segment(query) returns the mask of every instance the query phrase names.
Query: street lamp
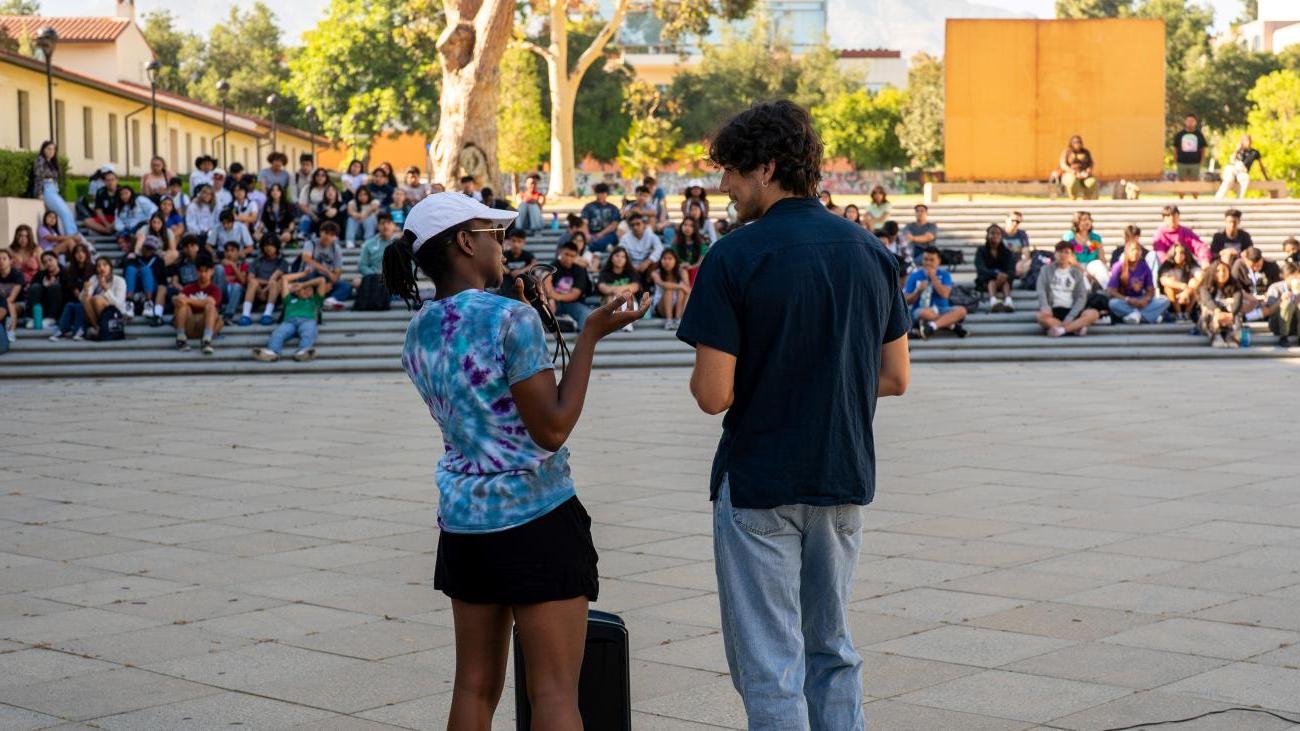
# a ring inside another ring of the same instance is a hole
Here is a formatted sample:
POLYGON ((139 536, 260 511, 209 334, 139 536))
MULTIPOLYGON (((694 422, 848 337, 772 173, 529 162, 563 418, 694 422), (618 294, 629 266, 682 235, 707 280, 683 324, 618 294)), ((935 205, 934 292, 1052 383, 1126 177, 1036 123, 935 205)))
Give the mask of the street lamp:
POLYGON ((160 62, 155 59, 146 66, 146 70, 150 84, 151 90, 151 104, 152 108, 151 125, 152 150, 151 155, 157 158, 157 102, 156 97, 157 81, 157 77, 161 67, 160 62))
POLYGON ((216 85, 216 89, 219 95, 221 103, 222 119, 222 144, 221 165, 228 166, 229 162, 227 156, 227 96, 229 89, 229 83, 224 79, 220 79, 216 85))
POLYGON ((47 99, 48 103, 49 135, 48 139, 57 143, 55 128, 55 108, 52 83, 52 56, 58 41, 58 32, 52 27, 46 26, 38 32, 35 42, 44 57, 47 82, 47 99))
POLYGON ((308 129, 310 141, 310 152, 313 167, 318 167, 316 163, 314 151, 315 145, 315 131, 316 125, 315 114, 316 110, 314 105, 307 105, 304 110, 308 123, 308 129))
POLYGON ((266 99, 266 103, 270 111, 271 123, 271 151, 275 153, 277 146, 276 109, 280 101, 279 94, 271 93, 266 99))

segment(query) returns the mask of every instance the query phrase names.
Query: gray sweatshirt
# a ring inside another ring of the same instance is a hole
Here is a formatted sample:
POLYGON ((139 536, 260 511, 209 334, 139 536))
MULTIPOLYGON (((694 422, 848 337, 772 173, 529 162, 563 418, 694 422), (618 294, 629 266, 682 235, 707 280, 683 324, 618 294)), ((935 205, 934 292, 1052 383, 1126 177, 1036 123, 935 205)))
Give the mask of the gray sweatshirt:
POLYGON ((1083 270, 1076 266, 1065 269, 1065 274, 1070 277, 1072 285, 1072 300, 1068 302, 1061 302, 1053 301, 1053 295, 1051 287, 1053 277, 1062 273, 1060 267, 1054 263, 1040 269, 1037 284, 1038 305, 1039 309, 1059 307, 1069 307, 1069 312, 1064 321, 1073 321, 1085 308, 1089 291, 1086 276, 1083 270))

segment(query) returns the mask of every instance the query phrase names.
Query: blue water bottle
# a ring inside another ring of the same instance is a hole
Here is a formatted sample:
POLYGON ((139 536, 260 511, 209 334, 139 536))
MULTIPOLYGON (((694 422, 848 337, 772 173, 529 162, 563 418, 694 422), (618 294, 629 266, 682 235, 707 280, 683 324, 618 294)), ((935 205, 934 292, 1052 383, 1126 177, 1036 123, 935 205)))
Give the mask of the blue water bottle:
POLYGON ((553 230, 559 230, 559 224, 558 213, 552 211, 552 219, 550 228, 553 230))
POLYGON ((35 330, 40 330, 43 326, 43 306, 39 303, 33 305, 32 312, 32 317, 30 325, 30 329, 35 330))
POLYGON ((1250 347, 1251 339, 1251 333, 1250 328, 1246 327, 1241 330, 1240 343, 1241 347, 1250 347))

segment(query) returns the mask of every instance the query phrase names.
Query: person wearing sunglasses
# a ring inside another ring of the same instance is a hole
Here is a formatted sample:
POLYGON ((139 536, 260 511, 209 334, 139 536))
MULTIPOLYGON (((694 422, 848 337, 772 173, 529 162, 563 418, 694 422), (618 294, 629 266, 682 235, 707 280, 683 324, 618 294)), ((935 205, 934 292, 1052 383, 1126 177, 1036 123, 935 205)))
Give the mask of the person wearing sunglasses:
POLYGON ((433 585, 451 598, 456 650, 456 666, 448 728, 488 728, 504 685, 512 624, 517 625, 525 661, 533 718, 545 719, 555 728, 581 728, 577 684, 585 647, 588 605, 598 595, 597 558, 590 531, 591 520, 575 493, 565 445, 582 411, 597 341, 647 313, 650 298, 643 297, 639 308, 619 312, 627 300, 621 297, 589 314, 558 384, 542 321, 533 306, 525 302, 525 277, 516 279, 513 299, 497 295, 504 273, 502 241, 517 213, 490 208, 459 191, 431 194, 410 210, 401 238, 385 250, 383 272, 387 288, 416 310, 407 331, 402 358, 405 370, 439 427, 443 453, 436 470, 439 536, 433 585), (423 300, 416 282, 417 273, 433 280, 435 298, 423 300))

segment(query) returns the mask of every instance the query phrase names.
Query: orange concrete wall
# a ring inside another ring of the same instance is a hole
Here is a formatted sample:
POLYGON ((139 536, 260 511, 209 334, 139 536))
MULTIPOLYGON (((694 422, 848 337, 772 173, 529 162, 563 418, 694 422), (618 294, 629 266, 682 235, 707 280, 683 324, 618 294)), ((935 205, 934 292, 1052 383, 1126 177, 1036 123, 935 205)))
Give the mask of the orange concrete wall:
POLYGON ((1141 19, 1073 20, 949 20, 946 27, 945 178, 954 181, 1043 180, 1054 170, 1070 136, 1080 134, 1095 158, 1095 172, 1102 178, 1158 178, 1163 171, 1165 103, 1164 21, 1141 19))
MULTIPOLYGON (((416 166, 427 176, 428 168, 426 145, 428 140, 423 134, 403 133, 399 135, 382 135, 376 139, 369 156, 369 170, 386 161, 391 163, 400 177, 409 166, 416 166)), ((320 164, 327 168, 341 171, 345 170, 352 157, 346 146, 340 145, 319 151, 320 164)))

